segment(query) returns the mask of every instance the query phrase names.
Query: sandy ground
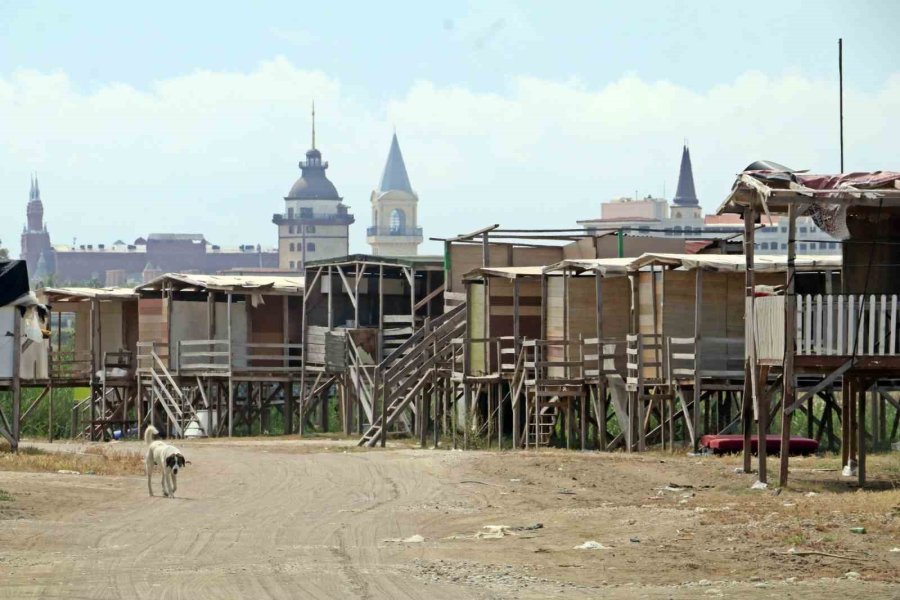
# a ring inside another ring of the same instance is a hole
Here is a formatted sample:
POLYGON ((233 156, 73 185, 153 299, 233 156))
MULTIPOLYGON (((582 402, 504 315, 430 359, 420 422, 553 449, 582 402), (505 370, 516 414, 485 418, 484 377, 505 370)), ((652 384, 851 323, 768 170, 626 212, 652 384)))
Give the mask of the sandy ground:
MULTIPOLYGON (((180 476, 178 498, 148 497, 144 477, 0 472, 0 488, 13 497, 0 503, 0 599, 212 599, 363 598, 367 599, 646 598, 900 598, 900 538, 900 492, 893 490, 857 492, 813 459, 795 461, 793 488, 778 495, 748 490, 754 476, 734 473, 737 460, 663 455, 624 456, 556 451, 488 453, 402 449, 361 451, 336 441, 208 441, 179 443, 193 464, 180 476), (496 539, 477 536, 489 524, 511 528, 496 539), (605 549, 574 549, 585 541, 598 541, 605 549), (865 536, 849 532, 853 526, 866 526, 865 536), (791 548, 824 554, 798 555, 791 548), (425 541, 394 541, 418 535, 425 541)), ((56 450, 77 450, 73 445, 53 444, 56 450)), ((138 443, 119 445, 142 452, 138 443)))

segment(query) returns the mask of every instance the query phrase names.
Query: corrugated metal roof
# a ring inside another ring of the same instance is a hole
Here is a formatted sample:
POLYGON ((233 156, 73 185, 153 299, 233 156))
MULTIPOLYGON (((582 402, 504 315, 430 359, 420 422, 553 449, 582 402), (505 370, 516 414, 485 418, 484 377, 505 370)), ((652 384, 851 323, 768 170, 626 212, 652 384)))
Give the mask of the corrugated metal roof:
POLYGON ((177 282, 186 287, 193 287, 199 289, 251 293, 264 293, 294 294, 302 292, 304 285, 304 278, 300 276, 295 277, 265 276, 211 275, 168 273, 138 287, 135 290, 154 290, 161 289, 163 284, 167 281, 177 282))

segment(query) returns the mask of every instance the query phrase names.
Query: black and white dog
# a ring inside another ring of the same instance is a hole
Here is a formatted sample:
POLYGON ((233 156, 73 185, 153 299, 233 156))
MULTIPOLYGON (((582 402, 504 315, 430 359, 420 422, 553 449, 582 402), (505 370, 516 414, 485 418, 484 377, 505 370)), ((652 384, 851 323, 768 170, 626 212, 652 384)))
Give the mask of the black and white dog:
POLYGON ((189 463, 177 448, 161 440, 153 441, 153 436, 159 434, 158 430, 151 425, 146 428, 143 439, 148 446, 145 462, 149 495, 153 497, 151 478, 154 465, 160 465, 162 472, 162 487, 164 496, 174 498, 177 487, 177 473, 189 463))

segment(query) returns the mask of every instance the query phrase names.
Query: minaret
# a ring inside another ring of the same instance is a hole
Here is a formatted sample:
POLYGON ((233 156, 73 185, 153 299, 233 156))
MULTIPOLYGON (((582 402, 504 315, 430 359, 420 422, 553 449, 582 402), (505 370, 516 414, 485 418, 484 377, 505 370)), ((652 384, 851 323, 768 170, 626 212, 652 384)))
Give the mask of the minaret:
POLYGON ((49 235, 46 226, 43 221, 44 211, 37 176, 32 175, 28 202, 26 210, 26 225, 21 236, 20 257, 26 261, 29 273, 33 274, 37 272, 38 264, 42 256, 45 263, 44 267, 49 275, 55 271, 55 262, 49 235))
POLYGON ((315 108, 313 103, 311 113, 311 149, 306 152, 306 160, 299 163, 301 175, 284 198, 286 212, 273 215, 273 223, 278 226, 279 249, 279 268, 299 272, 308 261, 349 255, 349 226, 354 220, 332 182, 327 177, 328 162, 322 160, 322 154, 316 147, 315 108))
POLYGON ((372 207, 372 226, 367 229, 367 241, 372 249, 372 254, 382 256, 416 256, 418 247, 423 241, 422 229, 417 226, 417 212, 418 196, 412 189, 397 137, 394 133, 379 187, 372 192, 370 199, 372 207))
POLYGON ((687 144, 684 144, 683 149, 676 192, 671 210, 673 219, 702 219, 702 211, 695 190, 690 153, 687 144))

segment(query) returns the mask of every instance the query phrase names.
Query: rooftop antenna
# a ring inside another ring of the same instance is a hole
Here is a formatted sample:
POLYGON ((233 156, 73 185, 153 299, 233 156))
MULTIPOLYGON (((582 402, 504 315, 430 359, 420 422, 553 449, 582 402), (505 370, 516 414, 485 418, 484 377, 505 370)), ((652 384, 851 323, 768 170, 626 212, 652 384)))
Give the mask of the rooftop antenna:
POLYGON ((312 117, 312 149, 316 149, 315 134, 315 112, 314 99, 312 102, 312 109, 311 113, 312 117))
POLYGON ((840 172, 844 174, 844 142, 843 119, 843 72, 842 49, 842 38, 839 38, 838 42, 839 56, 839 97, 840 141, 840 172))

